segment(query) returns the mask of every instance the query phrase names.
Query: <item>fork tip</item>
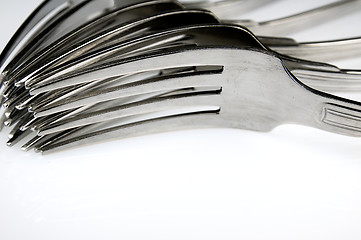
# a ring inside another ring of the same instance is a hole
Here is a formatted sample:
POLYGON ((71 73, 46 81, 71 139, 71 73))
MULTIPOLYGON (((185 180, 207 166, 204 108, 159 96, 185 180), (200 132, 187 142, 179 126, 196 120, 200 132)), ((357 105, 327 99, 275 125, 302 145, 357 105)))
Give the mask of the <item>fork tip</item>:
POLYGON ((42 154, 44 152, 42 148, 36 148, 38 147, 34 148, 35 153, 41 153, 42 154))
POLYGON ((10 140, 8 140, 6 144, 8 147, 12 147, 13 146, 13 142, 10 138, 10 140))
POLYGON ((7 119, 4 123, 5 126, 9 127, 11 125, 12 121, 10 118, 8 121, 7 119))
POLYGON ((22 151, 26 152, 30 149, 26 146, 22 146, 21 149, 22 151))

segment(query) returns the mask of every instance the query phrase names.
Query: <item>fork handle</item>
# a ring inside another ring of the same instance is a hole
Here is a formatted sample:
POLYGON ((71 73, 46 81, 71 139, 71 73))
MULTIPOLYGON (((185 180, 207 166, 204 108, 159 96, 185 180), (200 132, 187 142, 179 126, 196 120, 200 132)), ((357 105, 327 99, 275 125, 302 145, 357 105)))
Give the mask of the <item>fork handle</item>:
POLYGON ((328 4, 306 11, 291 15, 286 17, 260 22, 250 21, 244 20, 234 21, 234 23, 239 24, 248 28, 257 35, 282 36, 286 36, 292 33, 296 33, 314 26, 320 24, 336 19, 336 18, 346 16, 346 15, 359 10, 360 4, 359 0, 341 0, 328 4))
POLYGON ((309 125, 320 129, 339 134, 356 137, 361 137, 361 103, 321 92, 316 91, 312 91, 313 97, 311 94, 303 103, 303 111, 300 111, 298 117, 299 123, 309 125))
POLYGON ((359 92, 361 89, 361 71, 341 71, 337 72, 316 70, 308 69, 296 69, 291 72, 300 80, 308 85, 320 90, 334 93, 335 92, 359 92))
MULTIPOLYGON (((351 58, 359 56, 361 47, 361 37, 355 37, 357 38, 342 39, 330 41, 312 42, 299 43, 295 43, 288 39, 283 40, 285 44, 281 44, 274 46, 268 45, 271 49, 276 51, 276 52, 298 58, 301 58, 316 61, 322 61, 324 62, 343 59, 347 58, 351 58)), ((275 39, 271 39, 268 41, 276 41, 275 39)))
POLYGON ((361 137, 361 107, 356 108, 351 106, 350 104, 344 103, 340 105, 333 103, 327 103, 324 104, 322 111, 322 117, 321 119, 323 126, 322 128, 329 131, 350 136, 361 137))

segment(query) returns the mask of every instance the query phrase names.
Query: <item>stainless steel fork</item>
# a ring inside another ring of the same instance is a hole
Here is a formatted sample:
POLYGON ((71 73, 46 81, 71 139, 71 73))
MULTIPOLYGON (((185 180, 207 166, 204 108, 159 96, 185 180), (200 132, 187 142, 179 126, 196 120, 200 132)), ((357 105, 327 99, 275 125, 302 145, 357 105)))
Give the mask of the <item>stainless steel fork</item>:
MULTIPOLYGON (((15 70, 12 68, 16 68, 30 62, 25 60, 39 55, 39 51, 54 43, 58 39, 85 23, 94 20, 106 13, 110 13, 124 7, 140 4, 146 4, 146 0, 113 1, 107 2, 92 0, 79 0, 75 1, 53 0, 48 0, 43 3, 25 22, 11 40, 4 50, 0 57, 2 77, 15 70)), ((300 28, 304 28, 310 24, 314 25, 327 20, 331 17, 333 19, 337 16, 342 16, 351 11, 359 10, 360 0, 343 0, 301 13, 284 18, 258 23, 247 21, 238 22, 246 26, 251 27, 251 31, 259 31, 261 27, 263 33, 271 31, 274 35, 278 30, 280 34, 290 30, 294 31, 300 28)), ((247 6, 255 7, 259 6, 260 1, 253 1, 245 0, 241 1, 225 0, 226 1, 214 2, 213 1, 187 2, 183 3, 185 7, 207 8, 216 12, 217 16, 224 18, 223 12, 231 8, 233 12, 240 12, 243 8, 248 10, 247 6)), ((294 43, 290 45, 279 45, 286 42, 281 38, 277 43, 279 49, 285 53, 292 54, 295 50, 301 48, 299 52, 304 53, 304 44, 299 45, 294 43)), ((158 0, 157 3, 168 3, 168 10, 182 7, 175 2, 158 0)), ((323 44, 316 44, 313 48, 313 52, 315 52, 323 44)), ((96 25, 93 25, 92 30, 88 29, 88 34, 95 30, 96 25)), ((273 45, 277 39, 272 39, 273 45)), ((328 45, 336 46, 338 45, 329 43, 328 45)), ((354 40, 351 44, 355 44, 354 40)))
MULTIPOLYGON (((159 31, 162 29, 191 24, 214 23, 218 23, 218 21, 213 15, 208 12, 196 10, 178 10, 170 12, 162 13, 127 24, 120 24, 119 27, 113 28, 110 32, 105 31, 95 35, 90 38, 86 38, 78 43, 71 49, 63 46, 59 43, 58 48, 64 48, 61 53, 49 55, 44 55, 42 61, 35 64, 30 62, 23 64, 27 67, 13 76, 8 76, 8 80, 15 83, 16 86, 20 87, 25 84, 26 88, 32 88, 45 81, 45 82, 77 69, 80 65, 75 65, 73 59, 76 58, 83 62, 83 66, 87 64, 87 55, 92 54, 96 55, 100 53, 105 56, 104 52, 115 52, 115 44, 121 43, 127 40, 127 35, 134 37, 134 33, 137 34, 140 29, 146 29, 146 32, 142 32, 143 35, 159 31), (110 41, 115 38, 115 43, 110 41), (42 65, 37 68, 36 65, 42 65), (90 51, 91 53, 85 54, 90 51)), ((288 67, 294 71, 299 70, 303 70, 300 74, 304 80, 317 78, 324 80, 317 86, 335 90, 331 81, 327 81, 327 77, 330 78, 337 74, 337 77, 358 79, 359 75, 357 71, 344 71, 330 65, 319 63, 314 63, 291 58, 284 56, 280 56, 287 59, 288 67), (316 70, 322 70, 321 74, 316 70)), ((345 84, 345 89, 352 90, 359 90, 353 86, 348 88, 345 84)), ((82 31, 89 29, 88 25, 87 27, 82 27, 82 31)), ((265 47, 260 44, 261 49, 265 47)), ((138 9, 134 5, 134 10, 138 9)), ((263 37, 261 41, 266 40, 263 37)), ((98 58, 103 60, 104 57, 98 58)))
MULTIPOLYGON (((268 51, 243 45, 218 45, 178 47, 143 54, 105 64, 98 68, 77 74, 68 79, 93 79, 170 69, 184 69, 197 67, 196 71, 173 74, 137 81, 122 85, 117 92, 119 98, 162 91, 193 89, 192 91, 158 97, 113 107, 73 117, 47 128, 40 130, 39 135, 58 134, 67 129, 67 131, 117 119, 118 121, 113 125, 91 131, 84 134, 37 147, 38 151, 49 151, 55 149, 60 149, 115 137, 120 138, 173 130, 192 128, 217 127, 236 128, 260 131, 268 131, 283 123, 293 123, 306 125, 341 134, 352 136, 361 136, 360 114, 361 106, 359 102, 348 100, 313 89, 304 84, 292 75, 280 58, 268 51)), ((220 28, 223 33, 229 33, 237 39, 244 37, 244 29, 233 26, 218 26, 208 27, 197 27, 196 32, 207 32, 211 29, 220 28)))
POLYGON ((124 124, 87 134, 38 149, 40 151, 46 151, 83 144, 115 137, 120 138, 166 131, 172 131, 181 129, 217 127, 236 128, 260 131, 268 131, 283 123, 294 123, 307 125, 333 132, 353 136, 360 136, 360 110, 361 104, 313 90, 304 85, 289 73, 280 59, 265 52, 244 49, 208 48, 176 51, 152 56, 109 68, 108 71, 122 71, 128 73, 170 67, 181 67, 197 65, 215 65, 223 67, 223 71, 219 73, 192 76, 174 77, 145 86, 143 91, 166 88, 177 88, 203 86, 211 86, 222 90, 198 94, 155 99, 132 105, 123 106, 122 111, 118 117, 131 115, 134 119, 127 119, 124 124), (140 114, 150 114, 143 116, 137 116, 140 114))
MULTIPOLYGON (((351 76, 358 80, 361 75, 357 72, 343 72, 332 66, 325 64, 315 64, 275 54, 266 48, 249 32, 241 27, 220 25, 216 19, 215 25, 187 27, 173 26, 178 28, 173 32, 149 31, 149 27, 154 25, 142 25, 146 31, 138 32, 136 27, 132 30, 125 44, 121 41, 109 42, 102 35, 100 38, 104 46, 84 54, 80 51, 60 64, 35 73, 40 74, 25 86, 21 84, 7 89, 6 93, 8 97, 3 105, 7 107, 5 123, 9 125, 17 123, 10 135, 9 144, 13 144, 27 135, 32 135, 31 130, 37 131, 39 135, 23 146, 25 150, 34 146, 39 152, 78 143, 78 139, 91 140, 95 134, 101 139, 122 127, 156 120, 163 120, 173 116, 180 116, 204 113, 219 113, 221 108, 217 105, 189 104, 178 99, 195 99, 199 96, 218 95, 223 94, 223 85, 217 85, 201 80, 206 77, 223 76, 224 69, 227 64, 219 64, 190 61, 188 65, 181 61, 171 66, 164 62, 173 57, 177 58, 181 52, 192 57, 191 51, 201 53, 208 49, 216 49, 218 54, 223 49, 233 49, 261 53, 280 60, 291 76, 297 70, 297 66, 306 67, 302 73, 305 77, 313 71, 317 73, 323 72, 319 78, 329 79, 330 74, 351 76), (115 66, 127 66, 128 62, 135 64, 148 63, 138 70, 115 68, 115 66), (165 65, 153 67, 146 60, 162 59, 154 63, 165 65), (164 101, 173 102, 177 102, 176 106, 164 105, 164 101), (172 82, 172 79, 185 79, 183 83, 172 82), (196 34, 205 35, 202 37, 190 37, 196 34), (157 58, 159 54, 165 58, 157 58), (224 36, 228 32, 229 37, 224 36), (208 33, 203 32, 206 28, 208 33)), ((133 27, 152 19, 160 19, 162 14, 157 14, 128 24, 133 27)), ((303 85, 305 89, 320 96, 327 95, 303 85)), ((211 15, 198 10, 199 16, 206 16, 206 23, 211 15)), ((341 133, 351 135, 358 135, 349 129, 341 133)), ((342 102, 352 102, 329 95, 342 102)), ((197 11, 182 10, 189 15, 197 11)), ((351 118, 345 118, 344 122, 352 123, 351 118)), ((178 14, 182 11, 176 10, 173 14, 178 14)), ((205 54, 201 59, 212 55, 205 54)), ((189 24, 195 24, 194 18, 189 24)), ((245 129, 253 129, 244 125, 245 129)), ((331 130, 335 132, 342 132, 338 130, 331 130)), ((298 85, 302 85, 297 79, 298 85)), ((325 122, 329 122, 325 116, 325 122)), ((98 36, 96 31, 94 36, 98 36)))
MULTIPOLYGON (((78 95, 79 92, 77 88, 73 91, 69 90, 63 91, 58 90, 68 86, 62 81, 58 87, 53 84, 47 86, 43 86, 45 82, 50 82, 61 74, 74 72, 80 66, 86 66, 91 62, 96 62, 103 61, 109 53, 121 57, 124 55, 114 46, 104 43, 112 34, 117 37, 117 41, 123 42, 128 38, 124 38, 124 32, 134 37, 134 32, 137 33, 137 29, 147 29, 147 33, 151 33, 150 29, 157 27, 153 32, 161 31, 160 24, 164 28, 174 27, 182 25, 197 24, 205 22, 218 22, 211 13, 197 10, 180 10, 176 11, 159 14, 123 25, 118 28, 114 28, 110 33, 107 31, 98 35, 93 39, 86 39, 77 44, 77 49, 66 51, 58 57, 52 56, 47 60, 43 60, 42 66, 35 69, 31 68, 31 74, 23 82, 34 96, 30 96, 26 89, 25 91, 21 83, 23 81, 19 78, 15 84, 8 84, 9 88, 5 90, 4 95, 7 99, 3 105, 7 108, 3 116, 9 115, 7 124, 16 117, 20 117, 23 111, 18 111, 26 108, 33 109, 38 109, 55 101, 60 102, 59 95, 68 96, 72 93, 78 95), (79 52, 82 53, 89 49, 99 46, 103 47, 96 51, 94 57, 89 58, 83 54, 79 56, 79 52), (61 63, 64 59, 68 62, 59 68, 57 64, 61 63), (70 61, 74 55, 80 62, 70 61), (61 72, 58 72, 60 69, 65 69, 61 72)), ((292 71, 302 76, 303 80, 310 78, 314 79, 316 74, 320 75, 320 69, 322 74, 316 82, 311 85, 318 86, 322 89, 327 88, 331 90, 340 89, 340 82, 344 90, 358 90, 358 80, 361 76, 356 72, 343 72, 336 68, 328 65, 296 61, 291 59, 287 59, 287 65, 292 71), (326 81, 336 75, 337 78, 345 77, 347 79, 354 78, 353 84, 344 84, 340 81, 326 81)), ((149 2, 145 4, 134 5, 126 10, 119 10, 119 13, 134 13, 146 8, 149 13, 153 9, 159 9, 164 2, 160 3, 149 2), (155 8, 150 8, 155 5, 159 6, 155 8)), ((170 40, 164 40, 172 45, 175 40, 179 44, 188 45, 187 41, 182 43, 182 38, 170 40)), ((80 30, 87 31, 90 27, 87 25, 80 30)), ((164 47, 164 42, 157 43, 153 48, 159 45, 164 47)), ((89 89, 90 86, 85 86, 81 89, 89 89)), ((266 49, 260 44, 258 45, 262 49, 266 49)), ((223 35, 220 31, 219 36, 223 35)), ((59 47, 63 46, 59 43, 59 47)), ((27 66, 32 64, 24 64, 27 66)))

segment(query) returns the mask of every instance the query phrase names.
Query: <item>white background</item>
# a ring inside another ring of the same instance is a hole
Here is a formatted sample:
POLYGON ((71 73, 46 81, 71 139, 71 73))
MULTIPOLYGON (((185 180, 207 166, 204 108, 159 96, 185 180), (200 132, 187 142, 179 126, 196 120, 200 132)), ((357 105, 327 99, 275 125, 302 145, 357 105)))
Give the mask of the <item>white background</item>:
MULTIPOLYGON (((16 146, 12 148, 5 147, 8 129, 0 134, 0 213, 0 240, 21 239, 178 239, 294 239, 361 239, 361 139, 337 135, 302 126, 284 125, 269 133, 261 133, 242 130, 224 129, 197 130, 168 133, 108 142, 50 155, 42 156, 32 152, 24 153, 16 146)), ((1 50, 19 25, 40 1, 36 0, 19 0, 9 1, 1 0, 0 29, 0 48, 1 50)), ((361 8, 359 13, 293 36, 299 41, 341 36, 361 36, 361 8)), ((267 9, 245 17, 259 20, 307 8, 316 2, 309 0, 299 1, 282 1, 267 9)), ((345 67, 361 67, 361 61, 338 63, 345 67)), ((330 1, 316 1, 320 4, 330 1)))

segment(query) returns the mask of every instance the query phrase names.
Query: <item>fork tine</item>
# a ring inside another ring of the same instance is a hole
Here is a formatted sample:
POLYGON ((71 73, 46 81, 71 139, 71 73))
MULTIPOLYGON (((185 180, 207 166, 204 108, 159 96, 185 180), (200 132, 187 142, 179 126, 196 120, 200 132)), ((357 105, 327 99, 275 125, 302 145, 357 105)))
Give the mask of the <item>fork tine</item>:
POLYGON ((36 144, 41 144, 45 141, 48 141, 52 136, 53 135, 41 136, 37 136, 37 135, 31 139, 23 145, 22 145, 21 149, 26 152, 34 148, 36 144))
MULTIPOLYGON (((113 78, 106 78, 103 80, 91 82, 86 84, 81 87, 70 87, 70 91, 66 92, 59 97, 59 90, 49 91, 54 93, 54 96, 51 95, 46 97, 45 101, 36 102, 29 107, 29 110, 33 112, 37 109, 44 107, 50 104, 55 104, 59 102, 64 101, 74 95, 78 96, 86 94, 89 94, 94 91, 100 91, 120 85, 134 82, 155 77, 162 73, 159 71, 150 71, 152 72, 137 73, 137 74, 112 77, 113 78)), ((49 92, 45 93, 48 94, 49 92)))
POLYGON ((169 116, 150 118, 145 115, 146 121, 139 117, 139 119, 132 117, 129 124, 125 119, 125 123, 118 126, 98 131, 95 131, 82 135, 52 144, 43 147, 41 146, 36 149, 37 152, 45 153, 49 153, 63 150, 88 144, 92 144, 96 142, 100 142, 112 139, 119 139, 163 132, 199 128, 205 128, 214 127, 214 124, 210 120, 216 121, 219 116, 216 114, 220 109, 210 109, 202 112, 198 111, 177 114, 169 116))
MULTIPOLYGON (((42 136, 38 136, 33 139, 27 143, 23 146, 23 150, 28 150, 31 148, 42 148, 49 145, 52 145, 57 142, 66 140, 72 138, 76 138, 95 131, 99 131, 103 129, 109 128, 113 126, 117 126, 120 124, 124 124, 128 122, 133 122, 140 119, 148 119, 146 118, 140 118, 136 116, 126 117, 119 120, 109 120, 105 122, 88 125, 84 127, 78 127, 60 132, 56 134, 51 134, 42 136)), ((208 91, 205 89, 186 89, 182 90, 178 90, 164 93, 163 97, 172 96, 175 94, 184 94, 195 93, 201 91, 208 91)), ((213 111, 216 109, 212 106, 211 110, 213 111)), ((216 91, 213 88, 212 91, 216 91)), ((195 111, 194 107, 192 110, 195 111)), ((203 111, 205 110, 203 106, 203 111)))
POLYGON ((20 129, 23 124, 28 120, 29 117, 30 119, 31 114, 29 113, 27 114, 25 114, 23 118, 19 121, 18 122, 10 132, 8 136, 9 139, 13 138, 16 133, 17 130, 18 132, 19 128, 22 132, 23 130, 20 129))
MULTIPOLYGON (((31 106, 28 106, 29 111, 33 112, 34 110, 45 106, 49 104, 53 104, 62 100, 70 97, 74 95, 82 94, 87 92, 99 89, 106 86, 113 86, 115 82, 119 81, 119 78, 115 78, 111 79, 107 79, 103 81, 94 82, 78 86, 72 87, 70 89, 66 89, 62 91, 58 90, 56 91, 52 91, 53 93, 45 99, 41 101, 34 102, 31 106)), ((37 96, 32 96, 35 97, 37 96)))
POLYGON ((63 77, 55 80, 47 84, 42 85, 29 89, 30 94, 34 95, 45 92, 78 84, 96 81, 103 79, 117 76, 128 75, 150 71, 153 71, 165 69, 177 68, 207 65, 215 65, 222 66, 222 61, 216 56, 212 56, 212 58, 207 58, 205 57, 199 58, 199 56, 204 56, 212 53, 207 52, 206 49, 179 48, 181 49, 174 48, 167 51, 164 50, 158 53, 156 52, 150 55, 133 57, 128 59, 123 59, 110 63, 103 64, 94 69, 90 69, 77 73, 72 76, 63 77))
POLYGON ((34 110, 34 116, 39 117, 55 113, 61 111, 67 110, 100 102, 123 98, 128 98, 133 96, 137 96, 154 92, 160 92, 179 89, 183 89, 191 87, 206 87, 219 85, 219 78, 216 73, 201 74, 197 75, 193 74, 187 74, 184 76, 170 77, 166 76, 141 82, 136 82, 133 84, 125 85, 107 89, 102 89, 98 91, 93 91, 87 94, 71 98, 64 101, 61 101, 55 104, 44 106, 46 107, 34 110))
POLYGON ((80 129, 72 129, 56 134, 52 134, 44 136, 39 136, 37 135, 23 145, 21 148, 24 151, 28 151, 34 148, 38 148, 42 146, 44 146, 44 147, 48 145, 56 142, 60 139, 63 139, 68 137, 77 132, 79 132, 82 130, 80 129))
POLYGON ((24 114, 27 114, 27 111, 25 110, 20 110, 14 109, 9 115, 5 121, 4 124, 6 126, 11 126, 16 122, 23 117, 24 114))
MULTIPOLYGON (((21 49, 17 51, 15 55, 10 58, 7 63, 2 65, 1 70, 3 72, 10 73, 12 68, 20 65, 16 64, 21 62, 29 57, 36 55, 36 54, 46 42, 43 40, 51 41, 52 37, 57 37, 58 34, 49 35, 49 34, 62 24, 71 22, 70 17, 76 12, 86 6, 92 0, 84 0, 79 3, 73 2, 69 2, 64 3, 64 8, 62 11, 64 12, 57 17, 41 28, 35 33, 35 37, 26 42, 26 44, 21 46, 21 49)), ((81 21, 81 18, 77 20, 81 21)))
POLYGON ((23 46, 27 45, 30 40, 50 22, 55 18, 59 16, 62 12, 70 7, 71 3, 67 0, 61 1, 55 1, 47 0, 38 6, 25 21, 19 28, 10 40, 3 50, 0 56, 0 66, 7 65, 6 63, 7 59, 12 59, 11 55, 15 55, 23 46))
POLYGON ((31 117, 27 119, 27 121, 22 124, 20 128, 20 130, 24 131, 28 129, 30 129, 35 132, 35 128, 39 126, 41 126, 50 122, 54 122, 58 119, 60 119, 66 116, 71 115, 72 112, 76 112, 78 110, 74 110, 72 111, 65 111, 55 114, 50 115, 45 117, 35 118, 31 113, 31 117))
POLYGON ((47 125, 52 124, 56 124, 61 121, 65 120, 74 116, 77 116, 81 114, 89 114, 89 112, 99 111, 105 109, 116 106, 134 103, 138 103, 145 100, 150 99, 169 94, 171 94, 176 91, 172 90, 163 92, 159 91, 155 93, 147 94, 140 95, 135 97, 130 97, 126 99, 122 99, 118 100, 102 102, 100 103, 90 104, 86 106, 80 107, 74 110, 70 110, 59 113, 52 114, 53 118, 48 120, 48 116, 42 117, 34 117, 35 120, 40 119, 37 124, 32 124, 32 128, 35 132, 47 125))
POLYGON ((16 129, 18 130, 14 132, 12 136, 7 142, 7 146, 9 146, 9 147, 14 145, 23 139, 28 136, 32 133, 30 130, 24 131, 20 131, 22 130, 16 129))
MULTIPOLYGON (((165 9, 169 10, 182 8, 178 4, 173 1, 167 0, 156 0, 152 1, 147 1, 139 3, 135 3, 131 6, 123 7, 102 16, 84 25, 74 29, 73 31, 54 42, 42 50, 32 57, 28 58, 17 66, 17 70, 12 72, 11 79, 22 79, 27 75, 36 73, 49 66, 53 66, 59 63, 60 60, 69 59, 73 55, 68 55, 71 53, 76 56, 78 54, 100 46, 116 36, 119 35, 120 31, 124 31, 125 23, 131 24, 139 17, 145 18, 149 15, 150 16, 156 12, 160 13, 165 11, 165 9), (31 73, 35 70, 33 66, 40 66, 38 70, 36 67, 35 73, 31 73), (118 26, 118 30, 114 29, 114 26, 118 26)), ((25 80, 17 81, 16 84, 19 85, 23 84, 25 80)))
MULTIPOLYGON (((49 92, 34 96, 29 96, 22 101, 18 101, 16 107, 18 109, 22 109, 26 108, 32 112, 36 109, 44 106, 48 104, 55 103, 59 101, 74 95, 103 88, 108 87, 114 86, 116 84, 120 81, 125 81, 121 78, 115 77, 116 78, 107 79, 100 81, 71 87, 49 92)), ((158 75, 158 71, 157 73, 146 73, 148 74, 141 77, 148 77, 153 76, 156 74, 158 75)))
POLYGON ((37 135, 42 135, 51 134, 68 129, 87 125, 129 116, 151 112, 155 112, 170 109, 185 108, 193 106, 217 106, 220 91, 220 89, 193 94, 169 96, 170 97, 153 98, 150 100, 135 103, 135 104, 124 105, 93 112, 86 114, 80 114, 74 117, 68 118, 62 121, 40 128, 37 135))
MULTIPOLYGON (((94 53, 94 55, 86 56, 82 56, 78 58, 74 61, 67 62, 59 66, 55 66, 55 68, 51 68, 44 72, 42 72, 37 75, 35 75, 28 79, 24 77, 26 87, 32 89, 52 82, 55 80, 67 75, 71 74, 87 67, 90 65, 95 67, 98 62, 103 63, 107 62, 106 59, 108 57, 116 54, 118 58, 126 58, 130 54, 135 52, 130 49, 130 53, 127 47, 130 43, 126 43, 125 46, 119 45, 121 46, 114 48, 116 49, 111 48, 103 52, 98 53, 94 53)), ((184 36, 180 36, 175 39, 176 40, 180 39, 185 37, 184 36)), ((135 50, 139 52, 139 49, 135 50)))
MULTIPOLYGON (((150 28, 147 34, 150 34, 151 30, 155 28, 157 32, 161 31, 163 29, 185 26, 190 24, 207 23, 217 23, 218 21, 213 15, 206 11, 202 10, 177 10, 177 11, 162 13, 139 20, 119 27, 109 32, 105 32, 98 35, 91 39, 87 40, 59 56, 51 58, 51 61, 47 61, 43 66, 32 72, 17 82, 21 83, 25 83, 27 87, 33 87, 39 80, 44 78, 44 76, 49 76, 51 77, 42 81, 44 83, 48 82, 58 76, 75 70, 78 68, 91 64, 95 61, 104 60, 108 56, 116 55, 120 56, 130 51, 141 50, 136 46, 132 46, 133 39, 129 39, 128 36, 131 35, 140 28, 150 28), (88 56, 84 54, 86 53, 89 55, 103 53, 100 55, 92 58, 86 61, 83 59, 88 56), (75 58, 83 60, 79 64, 75 64, 71 60, 75 58), (115 43, 118 47, 114 50, 114 45, 115 43), (109 45, 109 41, 114 43, 113 45, 109 45), (65 69, 65 70, 58 73, 60 69, 65 69), (108 44, 104 44, 107 40, 108 44), (117 36, 114 41, 114 36, 117 36)), ((158 46, 164 45, 179 40, 178 38, 162 42, 157 42, 158 46)), ((136 39, 140 39, 138 35, 136 39)))
POLYGON ((97 130, 106 128, 112 126, 113 122, 105 122, 107 123, 102 123, 90 125, 83 127, 76 128, 67 130, 56 134, 51 134, 43 136, 36 136, 23 146, 25 151, 29 150, 29 149, 33 148, 37 151, 36 149, 43 148, 45 147, 61 141, 64 141, 69 139, 78 137, 97 130))
MULTIPOLYGON (((111 126, 111 120, 108 120, 104 123, 100 123, 88 125, 84 127, 78 127, 60 132, 55 134, 49 134, 41 136, 36 136, 34 137, 22 146, 22 150, 27 151, 35 147, 44 146, 62 140, 66 139, 72 136, 78 136, 86 133, 92 130, 98 130, 102 128, 111 126)), ((29 124, 33 124, 32 125, 25 128, 21 127, 17 127, 13 130, 16 134, 19 130, 24 131, 31 127, 33 131, 37 131, 41 128, 47 125, 56 123, 66 119, 72 116, 68 114, 70 113, 64 112, 65 113, 55 114, 53 117, 33 118, 33 123, 30 120, 29 124), (48 118, 50 120, 44 120, 48 118)), ((180 95, 181 94, 190 94, 198 92, 202 92, 200 93, 219 91, 214 89, 185 89, 183 90, 169 91, 161 93, 160 92, 158 96, 154 95, 149 95, 148 98, 153 99, 156 97, 167 97, 174 96, 174 94, 180 95)), ((125 104, 122 102, 111 102, 100 105, 94 109, 94 107, 90 108, 91 112, 89 113, 112 106, 120 104, 125 104)), ((69 112, 74 116, 73 111, 69 112)), ((24 119, 22 123, 26 122, 24 119)), ((15 144, 16 142, 12 143, 15 144)))

